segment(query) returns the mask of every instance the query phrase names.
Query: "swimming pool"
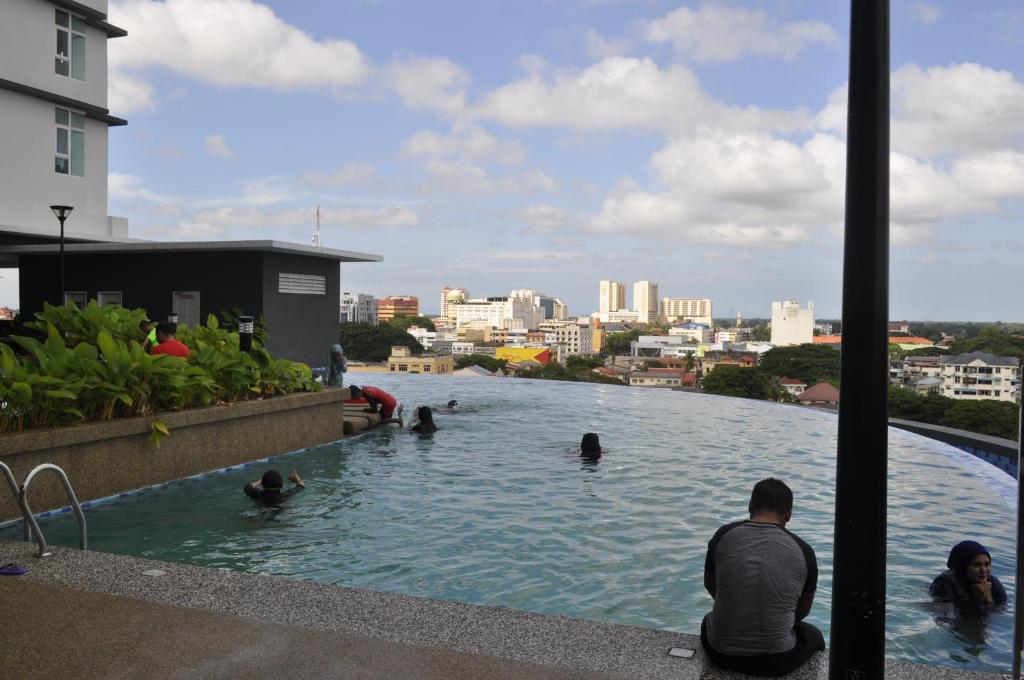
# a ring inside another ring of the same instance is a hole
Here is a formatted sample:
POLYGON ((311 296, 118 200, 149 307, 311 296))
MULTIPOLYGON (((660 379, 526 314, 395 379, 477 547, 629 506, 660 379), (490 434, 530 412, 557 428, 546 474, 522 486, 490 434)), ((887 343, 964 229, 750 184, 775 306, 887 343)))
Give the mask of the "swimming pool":
MULTIPOLYGON (((712 602, 701 584, 706 543, 721 523, 744 518, 751 486, 766 475, 780 476, 794 489, 796 506, 790 528, 815 547, 820 565, 819 591, 809 620, 828 632, 831 577, 836 419, 833 414, 761 402, 651 389, 515 379, 360 375, 358 381, 387 388, 410 408, 456 399, 470 411, 435 417, 441 432, 424 439, 389 427, 251 468, 180 482, 92 508, 88 513, 91 549, 408 594, 667 629, 693 633, 712 602), (281 511, 260 511, 240 491, 266 468, 298 469, 309 485, 281 511), (570 453, 586 430, 598 432, 608 452, 598 464, 586 464, 570 453)), ((1012 619, 1006 611, 993 612, 986 622, 950 619, 926 597, 929 580, 943 569, 949 548, 964 537, 979 540, 993 551, 994 570, 1012 593, 1015 483, 1009 476, 957 449, 897 430, 890 430, 888 655, 910 661, 984 670, 1005 670, 1011 661, 1012 619)), ((51 543, 77 545, 74 519, 63 516, 42 524, 51 543)), ((18 539, 16 528, 7 527, 1 536, 18 539)))

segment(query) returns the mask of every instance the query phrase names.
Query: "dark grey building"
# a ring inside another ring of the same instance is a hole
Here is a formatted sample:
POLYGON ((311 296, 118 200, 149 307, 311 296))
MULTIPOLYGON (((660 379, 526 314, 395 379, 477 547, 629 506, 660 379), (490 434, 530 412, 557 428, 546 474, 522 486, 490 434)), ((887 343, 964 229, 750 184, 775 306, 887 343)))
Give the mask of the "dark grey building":
POLYGON ((238 308, 245 314, 264 315, 269 333, 268 348, 274 355, 315 365, 325 365, 330 344, 337 343, 341 263, 382 261, 382 256, 264 240, 219 242, 147 242, 75 244, 65 245, 65 295, 60 294, 58 246, 51 245, 28 245, 5 248, 6 255, 18 258, 21 318, 31 320, 44 303, 72 299, 80 304, 93 298, 102 303, 145 308, 152 319, 161 321, 176 313, 180 324, 195 325, 205 321, 208 315, 238 308))

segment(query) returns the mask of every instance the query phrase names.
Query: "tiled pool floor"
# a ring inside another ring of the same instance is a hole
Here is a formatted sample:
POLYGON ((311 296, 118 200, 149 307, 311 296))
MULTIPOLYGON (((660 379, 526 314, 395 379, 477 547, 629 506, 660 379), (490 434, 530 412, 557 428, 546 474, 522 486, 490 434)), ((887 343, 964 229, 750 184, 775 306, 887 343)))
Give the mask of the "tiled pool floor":
MULTIPOLYGON (((742 677, 705 666, 696 636, 605 623, 419 598, 55 547, 53 556, 42 561, 30 556, 36 546, 18 542, 0 542, 0 563, 17 562, 29 570, 24 577, 0 577, 0 596, 10 617, 0 633, 0 647, 17 665, 19 678, 225 678, 265 678, 268 673, 296 680, 307 678, 509 678, 568 679, 626 678, 690 680, 724 680, 742 677), (668 657, 670 647, 696 648, 696 657, 688 660, 668 657)), ((885 676, 895 680, 999 680, 1002 676, 890 662, 885 676)), ((797 680, 825 680, 828 660, 823 653, 790 678, 797 680)))

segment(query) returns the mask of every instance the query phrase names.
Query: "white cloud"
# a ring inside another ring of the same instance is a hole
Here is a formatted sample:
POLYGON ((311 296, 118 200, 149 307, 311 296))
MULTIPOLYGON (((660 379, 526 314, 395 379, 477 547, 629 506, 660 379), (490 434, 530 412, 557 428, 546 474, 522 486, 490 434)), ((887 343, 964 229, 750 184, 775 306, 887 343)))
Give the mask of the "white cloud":
POLYGON ((681 65, 662 70, 653 60, 621 57, 609 57, 581 71, 562 71, 547 77, 539 73, 533 73, 489 93, 474 110, 475 115, 496 120, 512 127, 539 126, 566 127, 587 131, 619 129, 673 133, 692 129, 701 123, 712 122, 722 128, 792 130, 801 128, 811 123, 811 117, 803 111, 775 111, 749 107, 741 108, 725 106, 704 94, 694 73, 681 65))
POLYGON ((205 137, 204 142, 204 146, 205 150, 209 155, 222 157, 233 158, 236 154, 230 147, 227 142, 225 135, 221 134, 212 134, 205 137))
POLYGON ((403 155, 410 157, 437 158, 446 158, 455 157, 477 162, 491 161, 504 165, 517 165, 523 162, 525 154, 522 144, 517 140, 504 141, 500 140, 478 126, 458 126, 448 135, 443 135, 427 130, 421 130, 407 139, 403 145, 403 155))
MULTIPOLYGON (((1019 145, 1024 138, 1024 86, 1011 72, 992 69, 973 63, 963 63, 942 67, 923 68, 914 64, 904 66, 893 72, 891 83, 891 108, 892 112, 891 145, 894 150, 922 157, 937 157, 945 155, 993 151, 1019 145)), ((828 104, 817 116, 816 121, 823 128, 845 133, 847 93, 845 84, 831 94, 828 104)))
POLYGON ((606 38, 598 32, 590 28, 585 34, 584 39, 584 44, 586 52, 590 57, 599 60, 609 57, 622 56, 628 52, 630 45, 630 40, 626 38, 610 39, 606 38))
POLYGON ((911 14, 915 21, 922 24, 930 24, 934 23, 940 19, 943 11, 938 7, 921 1, 915 1, 911 7, 911 14))
POLYGON ((562 210, 555 206, 544 204, 540 204, 527 207, 522 212, 522 216, 525 221, 530 224, 534 231, 542 233, 546 233, 554 231, 565 224, 566 218, 562 210))
POLYGON ((557 182, 541 169, 533 169, 511 175, 492 176, 481 166, 464 159, 431 159, 425 166, 430 178, 429 182, 420 189, 425 192, 446 192, 477 195, 551 193, 557 188, 557 182))
POLYGON ((335 172, 330 174, 320 171, 312 170, 304 172, 300 177, 300 181, 310 185, 319 187, 334 186, 345 186, 369 180, 375 176, 375 170, 372 165, 364 164, 347 164, 335 172))
POLYGON ((165 0, 123 0, 109 3, 111 22, 127 30, 129 36, 110 42, 109 53, 111 103, 116 113, 122 105, 127 111, 153 108, 153 88, 142 81, 125 75, 128 70, 159 66, 204 82, 221 85, 266 87, 284 90, 303 88, 343 88, 361 84, 370 73, 370 65, 354 43, 344 40, 319 41, 277 17, 268 6, 249 0, 165 0))
POLYGON ((748 55, 780 58, 793 61, 807 45, 820 44, 833 45, 839 42, 838 33, 830 26, 822 22, 808 21, 785 23, 772 18, 763 10, 708 4, 695 10, 685 7, 679 8, 658 19, 645 23, 645 37, 654 43, 671 43, 677 50, 699 62, 720 62, 733 61, 748 55))
POLYGON ((445 58, 414 58, 392 64, 386 70, 386 82, 399 96, 404 105, 411 109, 422 109, 435 111, 451 116, 458 116, 464 111, 466 103, 466 92, 470 79, 469 73, 453 61, 445 58))
POLYGON ((176 203, 177 199, 151 191, 145 187, 142 178, 126 173, 113 172, 108 174, 108 195, 112 198, 129 200, 138 199, 155 203, 176 203))

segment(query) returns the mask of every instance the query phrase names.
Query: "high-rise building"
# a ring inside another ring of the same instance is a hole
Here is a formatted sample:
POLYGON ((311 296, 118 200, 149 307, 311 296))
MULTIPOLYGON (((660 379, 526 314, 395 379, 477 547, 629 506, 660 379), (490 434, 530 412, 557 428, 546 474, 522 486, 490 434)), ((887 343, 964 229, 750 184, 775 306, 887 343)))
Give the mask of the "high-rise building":
POLYGON ((450 308, 455 305, 460 304, 469 298, 469 291, 464 288, 456 288, 445 286, 442 290, 440 313, 440 322, 449 324, 454 322, 454 311, 450 308))
POLYGON ((380 323, 385 323, 397 317, 406 316, 419 316, 419 308, 418 297, 409 295, 403 295, 401 296, 390 296, 382 298, 378 304, 378 317, 380 323))
POLYGON ((343 292, 341 296, 340 313, 340 322, 363 323, 378 325, 378 302, 372 295, 358 294, 354 297, 351 293, 343 292))
POLYGON ((814 321, 813 302, 809 302, 807 308, 801 308, 799 301, 789 300, 787 301, 773 301, 772 306, 771 329, 771 344, 778 346, 783 346, 813 343, 814 321))
POLYGON ((657 320, 659 310, 658 307, 658 285, 649 281, 644 280, 633 283, 633 308, 637 313, 638 321, 646 323, 651 323, 657 320))
POLYGON ((659 314, 660 318, 670 322, 678 320, 685 322, 690 321, 711 326, 713 322, 712 300, 705 298, 681 298, 663 297, 660 303, 659 314))
POLYGON ((600 281, 599 305, 599 312, 604 313, 618 311, 626 309, 626 297, 625 286, 623 283, 607 280, 600 281))
POLYGON ((542 310, 528 298, 509 296, 511 297, 494 297, 468 300, 461 304, 453 306, 456 326, 462 327, 478 321, 484 327, 511 329, 520 328, 535 329, 542 318, 542 310))

